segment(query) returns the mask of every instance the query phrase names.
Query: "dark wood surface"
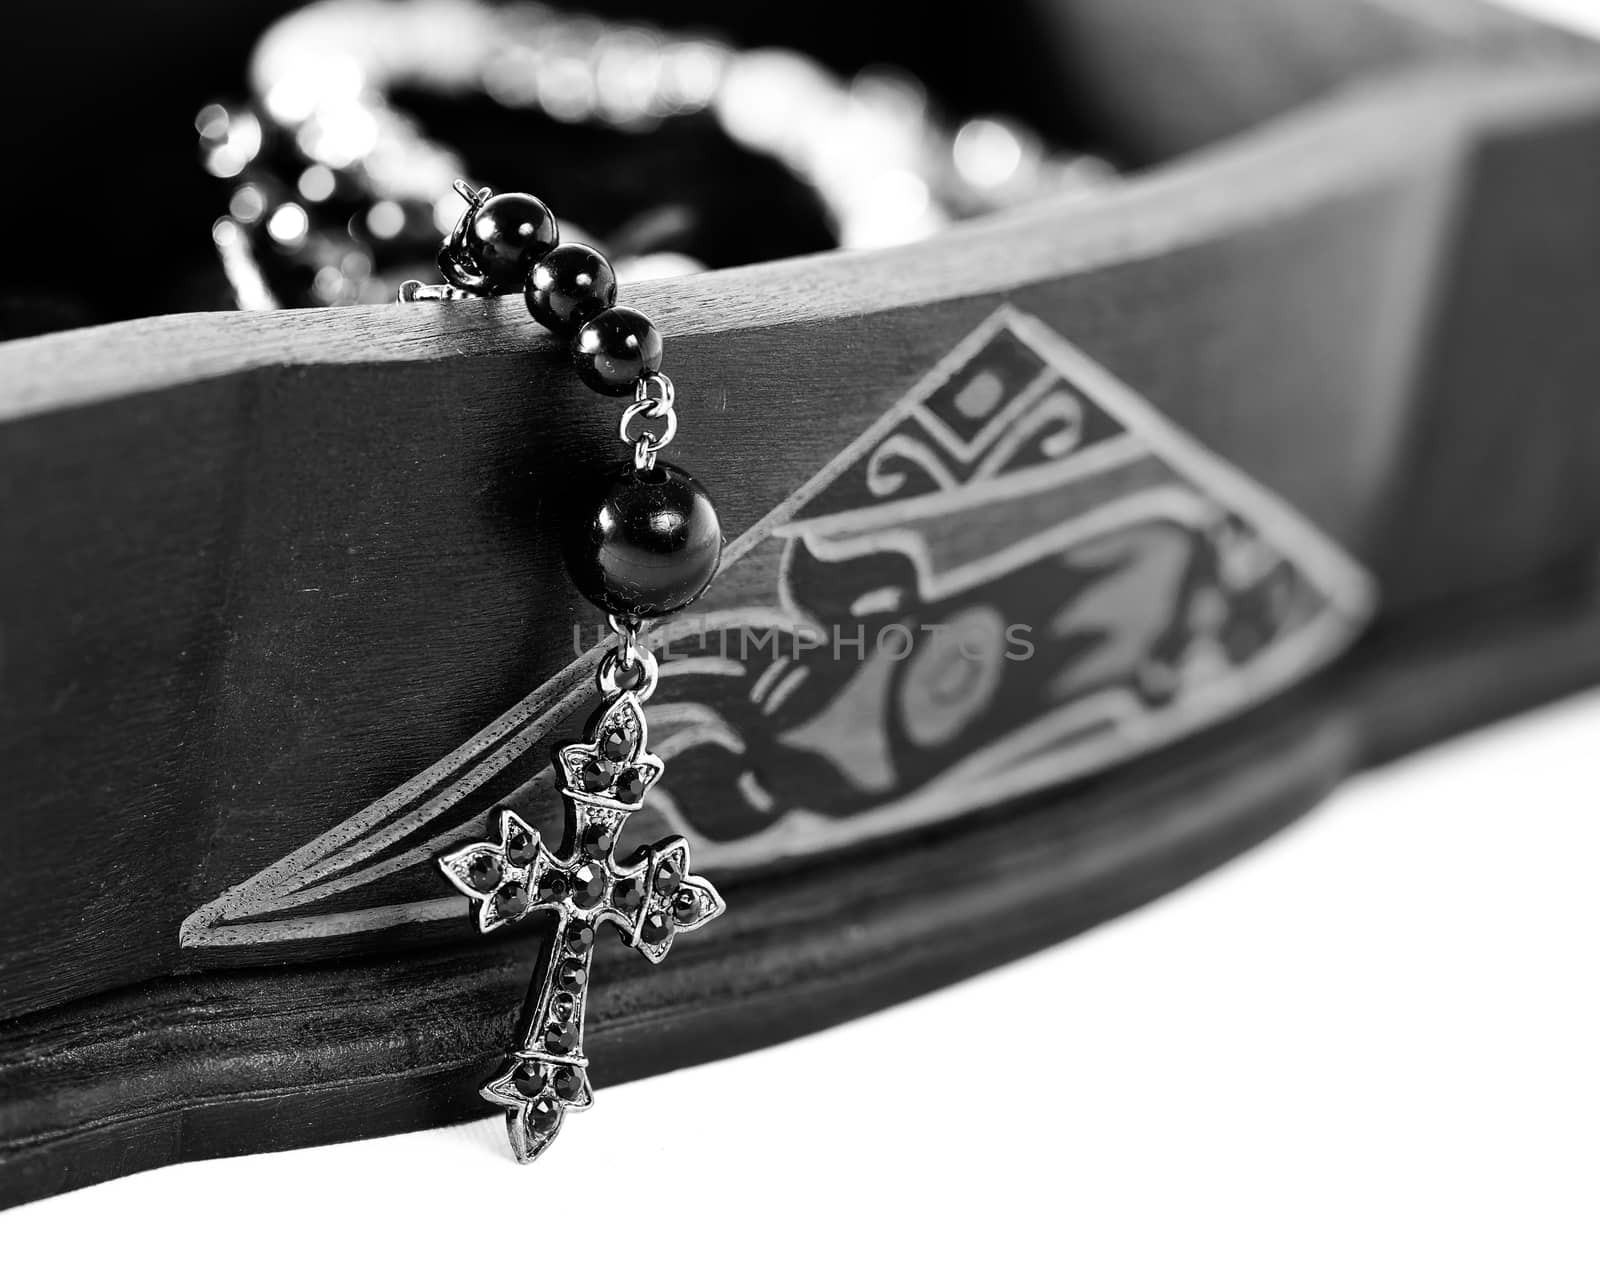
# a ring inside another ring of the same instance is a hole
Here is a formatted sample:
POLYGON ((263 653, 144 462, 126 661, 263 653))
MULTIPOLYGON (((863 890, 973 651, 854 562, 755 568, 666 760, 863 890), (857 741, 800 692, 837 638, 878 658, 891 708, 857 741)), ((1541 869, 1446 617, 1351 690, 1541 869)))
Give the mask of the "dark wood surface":
MULTIPOLYGON (((11 850, 0 864, 8 923, 0 933, 0 1006, 13 1013, 236 955, 178 949, 177 927, 200 903, 441 756, 570 659, 572 623, 594 619, 565 583, 552 529, 562 476, 611 450, 608 406, 582 394, 558 354, 507 301, 395 310, 173 317, 0 345, 5 474, 23 498, 6 502, 7 685, 1 734, 11 850), (51 886, 63 856, 80 866, 66 895, 51 886)), ((677 455, 716 492, 730 536, 757 521, 1004 300, 1035 314, 1134 385, 1213 451, 1277 492, 1360 558, 1376 561, 1390 594, 1482 560, 1455 555, 1454 538, 1524 519, 1530 528, 1496 542, 1495 575, 1515 578, 1593 541, 1600 511, 1578 497, 1594 463, 1592 434, 1581 427, 1598 371, 1575 354, 1589 288, 1572 241, 1596 192, 1579 159, 1592 152, 1600 90, 1593 74, 1541 69, 1429 73, 1370 88, 1091 202, 956 230, 934 255, 922 247, 844 259, 816 258, 637 289, 668 335, 686 423, 677 455), (1504 138, 1540 137, 1541 163, 1519 160, 1518 201, 1474 234, 1515 238, 1519 259, 1571 281, 1572 295, 1547 301, 1539 328, 1513 332, 1493 305, 1435 323, 1432 284, 1445 271, 1492 269, 1480 248, 1458 256, 1456 218, 1499 154, 1470 146, 1487 129, 1504 138), (1492 524, 1470 509, 1418 507, 1446 483, 1482 483, 1477 451, 1493 444, 1560 476, 1569 499, 1498 501, 1492 524), (1465 387, 1494 341, 1495 395, 1534 385, 1517 431, 1465 387), (1449 394, 1448 420, 1415 411, 1418 393, 1449 394), (1563 381, 1544 379, 1552 348, 1566 350, 1563 381)))
MULTIPOLYGON (((1002 305, 1027 313, 1140 393, 1204 448, 1292 506, 1374 572, 1382 599, 1376 631, 1349 661, 1284 699, 1152 755, 987 813, 883 829, 808 859, 802 846, 722 865, 730 916, 656 972, 606 967, 596 999, 596 1062, 615 1080, 814 1029, 1050 942, 1186 880, 1306 808, 1356 766, 1593 680, 1592 551, 1600 536, 1600 447, 1591 424, 1600 386, 1589 321, 1600 278, 1591 228, 1600 223, 1600 74, 1593 56, 1464 4, 1419 0, 1400 46, 1373 30, 1285 85, 1250 79, 1225 103, 1217 51, 1192 60, 1211 106, 1186 118, 1153 93, 1142 146, 1169 161, 1094 201, 1043 206, 956 229, 934 245, 797 260, 637 288, 629 298, 661 323, 685 421, 677 457, 716 493, 730 537, 746 532, 849 445, 1002 305)), ((571 477, 616 452, 610 407, 585 394, 515 301, 313 313, 176 315, 0 345, 4 692, 0 700, 0 1196, 13 1202, 160 1162, 414 1126, 469 1114, 473 1079, 514 1015, 533 943, 486 944, 430 919, 259 943, 186 942, 208 905, 430 766, 572 661, 572 623, 594 621, 563 579, 556 538, 571 477)), ((369 910, 443 895, 426 854, 477 826, 500 792, 475 792, 398 848, 415 862, 350 891, 369 910)), ((1116 20, 1109 2, 1070 10, 1115 52, 1159 45, 1149 3, 1116 20)), ((1232 5, 1269 46, 1265 8, 1232 5)), ((1133 103, 1105 103, 1131 127, 1133 103)))
MULTIPOLYGON (((599 958, 587 1046, 601 1087, 774 1043, 878 1009, 1058 941, 1182 885, 1300 816, 1354 770, 1600 680, 1600 590, 1592 564, 1582 563, 1507 593, 1465 601, 1430 624, 1382 626, 1341 670, 1227 727, 1060 796, 1036 800, 1007 820, 970 819, 893 847, 730 888, 728 925, 715 943, 687 944, 662 968, 647 968, 610 943, 599 958)), ((476 1088, 499 1061, 539 948, 532 939, 480 947, 157 980, 14 1021, 0 1040, 0 1208, 167 1163, 399 1132, 483 1115, 476 1088)))

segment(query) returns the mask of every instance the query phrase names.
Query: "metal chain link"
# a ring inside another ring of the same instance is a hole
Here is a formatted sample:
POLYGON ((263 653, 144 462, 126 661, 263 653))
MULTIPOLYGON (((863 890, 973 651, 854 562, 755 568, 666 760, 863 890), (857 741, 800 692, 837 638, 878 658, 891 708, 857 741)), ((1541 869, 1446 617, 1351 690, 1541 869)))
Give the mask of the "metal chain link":
POLYGON ((646 470, 653 468, 658 453, 671 443, 677 431, 677 415, 675 409, 675 388, 670 378, 660 371, 642 377, 635 389, 635 401, 624 409, 619 426, 619 439, 634 448, 635 469, 646 470), (665 422, 658 430, 653 431, 640 426, 635 433, 635 421, 665 422))
POLYGON ((619 638, 618 645, 603 656, 596 676, 601 694, 608 698, 623 690, 631 690, 641 703, 647 701, 655 690, 659 676, 659 664, 654 654, 642 641, 646 622, 636 618, 613 615, 607 616, 609 625, 619 638), (632 674, 632 681, 625 686, 618 674, 632 674))

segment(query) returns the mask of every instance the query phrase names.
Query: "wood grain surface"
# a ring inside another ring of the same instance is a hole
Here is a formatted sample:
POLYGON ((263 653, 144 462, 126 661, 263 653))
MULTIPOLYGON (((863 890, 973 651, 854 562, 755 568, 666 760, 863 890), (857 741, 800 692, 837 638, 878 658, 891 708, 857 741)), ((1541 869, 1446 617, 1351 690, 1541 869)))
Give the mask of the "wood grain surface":
MULTIPOLYGON (((775 1043, 883 1007, 1069 937, 1193 879, 1302 814, 1355 769, 1600 681, 1600 592, 1592 565, 1579 564, 1506 595, 1476 598, 1427 624, 1387 625, 1344 668, 1218 732, 1131 765, 1116 777, 1031 803, 1004 822, 976 819, 866 854, 730 888, 727 924, 715 943, 685 944, 664 967, 648 968, 616 944, 600 950, 586 1046, 600 1087, 775 1043)), ((477 1087, 498 1063, 539 951, 537 942, 513 941, 279 969, 239 970, 162 979, 12 1021, 0 1043, 0 1208, 177 1161, 399 1132, 482 1115, 477 1087)))

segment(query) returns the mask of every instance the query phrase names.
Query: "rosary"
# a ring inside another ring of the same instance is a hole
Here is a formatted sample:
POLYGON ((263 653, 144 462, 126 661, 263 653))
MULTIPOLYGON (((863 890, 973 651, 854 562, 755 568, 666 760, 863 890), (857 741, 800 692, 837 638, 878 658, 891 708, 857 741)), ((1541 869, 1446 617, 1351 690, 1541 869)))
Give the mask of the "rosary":
POLYGON ((779 50, 741 52, 715 41, 557 13, 531 2, 489 7, 475 0, 320 0, 279 20, 263 37, 252 60, 253 106, 209 106, 196 118, 207 171, 235 185, 212 236, 235 299, 243 308, 360 303, 393 296, 399 267, 433 255, 445 282, 399 284, 402 303, 522 293, 534 319, 568 343, 579 377, 599 394, 628 398, 618 432, 633 456, 613 470, 566 538, 565 557, 575 587, 604 611, 618 640, 598 666, 599 705, 582 739, 555 750, 567 821, 558 845, 508 809, 495 812, 487 838, 441 854, 439 869, 469 900, 482 933, 550 912, 556 929, 531 991, 523 1038, 481 1094, 503 1108, 517 1160, 533 1161, 557 1135, 567 1112, 593 1102, 582 1038, 596 929, 608 922, 652 963, 664 960, 676 934, 712 921, 726 906, 714 888, 690 871, 689 847, 682 836, 642 845, 625 843, 624 826, 663 774, 663 761, 649 751, 645 706, 657 685, 658 663, 642 641, 646 624, 693 604, 715 577, 723 546, 718 516, 705 490, 686 472, 657 458, 677 432, 673 382, 662 372, 662 337, 646 315, 616 303, 619 270, 635 278, 699 267, 685 258, 670 269, 561 239, 555 217, 540 199, 450 180, 464 162, 389 98, 405 87, 635 133, 679 116, 707 115, 738 145, 776 160, 818 196, 840 246, 861 248, 922 238, 955 219, 1104 183, 1111 169, 1097 157, 1051 153, 1021 125, 990 118, 942 127, 918 86, 900 76, 863 76, 847 87, 802 54, 779 50))
POLYGON ((609 472, 587 515, 573 527, 564 548, 569 571, 578 589, 605 612, 618 639, 597 670, 601 703, 581 740, 556 749, 567 823, 559 845, 547 846, 538 831, 508 809, 497 812, 490 838, 441 854, 437 864, 454 887, 474 901, 477 926, 484 934, 542 912, 553 914, 556 929, 536 978, 523 1040, 480 1093, 505 1110, 509 1140, 519 1162, 531 1162, 555 1139, 568 1109, 583 1109, 593 1101, 582 1040, 596 929, 608 922, 653 964, 665 959, 677 932, 699 928, 726 908, 712 884, 690 872, 689 844, 680 835, 642 846, 624 842, 624 826, 662 775, 665 763, 650 752, 644 706, 655 689, 659 667, 641 640, 646 623, 687 607, 709 586, 720 562, 722 539, 718 515, 704 488, 684 470, 657 459, 677 431, 673 384, 661 371, 662 340, 651 320, 633 308, 616 305, 617 278, 605 256, 583 243, 560 243, 557 222, 543 202, 527 194, 493 192, 456 183, 468 206, 438 255, 446 285, 406 283, 401 302, 523 292, 532 317, 569 343, 576 368, 586 385, 607 396, 634 396, 621 415, 620 437, 633 448, 632 458, 609 472))
MULTIPOLYGON (((212 227, 213 242, 235 302, 245 309, 373 303, 392 299, 397 285, 427 262, 460 213, 451 178, 475 168, 465 155, 429 131, 400 96, 486 107, 507 126, 533 118, 638 137, 675 122, 698 121, 740 150, 774 163, 816 199, 838 246, 855 250, 921 240, 954 221, 1039 199, 1098 190, 1114 175, 1103 157, 1055 150, 1023 123, 994 116, 946 122, 921 85, 903 73, 881 68, 844 81, 803 53, 787 49, 741 50, 706 36, 671 34, 649 24, 555 11, 527 0, 319 0, 285 15, 264 33, 250 58, 251 104, 208 104, 196 118, 204 167, 229 185, 227 211, 212 227)), ((623 281, 669 276, 706 268, 684 242, 640 228, 674 224, 677 192, 650 192, 660 202, 609 250, 623 281)), ((573 237, 607 246, 589 229, 573 237)))

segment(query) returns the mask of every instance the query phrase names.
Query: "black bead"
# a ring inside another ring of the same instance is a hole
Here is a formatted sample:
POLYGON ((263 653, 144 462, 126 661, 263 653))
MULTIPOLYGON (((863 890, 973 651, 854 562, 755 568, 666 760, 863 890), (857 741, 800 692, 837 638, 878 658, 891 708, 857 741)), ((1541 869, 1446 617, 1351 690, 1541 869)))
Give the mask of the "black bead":
POLYGON ((585 789, 591 792, 602 792, 609 788, 615 773, 615 766, 605 759, 596 757, 585 762, 580 773, 580 779, 585 789))
POLYGON ((563 1023, 558 1022, 549 1024, 544 1033, 544 1045, 550 1052, 560 1054, 568 1053, 576 1047, 578 1040, 578 1030, 576 1024, 571 1022, 563 1023))
POLYGON ((566 896, 568 889, 568 881, 564 874, 556 871, 547 871, 540 878, 537 885, 537 895, 541 903, 549 903, 556 902, 566 896))
POLYGON ((674 919, 680 924, 685 925, 691 924, 699 918, 701 910, 701 900, 697 891, 683 887, 673 896, 672 907, 674 919))
POLYGON ((674 932, 674 923, 670 917, 662 913, 652 913, 642 924, 641 935, 644 942, 654 946, 666 941, 674 932))
POLYGON ((704 488, 684 470, 660 461, 650 469, 638 470, 630 463, 609 472, 601 489, 594 495, 586 514, 571 519, 572 531, 566 546, 567 569, 579 590, 605 612, 623 617, 648 618, 664 616, 690 605, 710 584, 720 562, 723 536, 716 510, 704 488))
POLYGON ((565 943, 569 952, 580 956, 586 953, 593 947, 596 936, 595 926, 585 921, 572 921, 565 930, 565 943))
POLYGON ((590 318, 577 329, 572 341, 574 363, 581 379, 596 392, 613 396, 632 394, 640 379, 660 370, 662 361, 662 339, 654 324, 640 312, 628 306, 613 306, 590 318))
POLYGON ((631 913, 637 910, 645 896, 643 885, 639 877, 622 877, 615 882, 612 893, 612 906, 625 913, 631 913))
POLYGON ((637 804, 643 800, 646 785, 643 774, 639 770, 630 768, 617 777, 615 784, 617 801, 627 804, 637 804))
POLYGON ((560 1021, 568 1021, 574 1016, 576 1008, 576 998, 570 993, 562 992, 557 994, 552 998, 551 1007, 551 1016, 560 1021))
POLYGON ((599 905, 605 897, 608 875, 600 864, 589 862, 572 871, 570 898, 573 905, 580 910, 589 910, 599 905))
POLYGON ((568 1067, 560 1067, 554 1070, 551 1081, 552 1088, 557 1096, 566 1101, 576 1101, 582 1097, 584 1090, 583 1074, 579 1069, 568 1067))
POLYGON ((527 273, 524 290, 528 310, 536 321, 558 335, 569 337, 583 324, 614 305, 617 291, 616 275, 608 260, 594 248, 580 243, 569 243, 553 248, 527 273))
POLYGON ((502 294, 520 290, 530 270, 560 241, 556 219, 544 203, 528 194, 506 193, 491 197, 474 212, 465 229, 463 244, 466 254, 484 276, 488 287, 493 293, 502 294))
POLYGON ((528 830, 519 826, 512 826, 507 837, 507 858, 514 865, 520 867, 529 865, 535 856, 535 840, 528 830))
POLYGON ((560 987, 568 991, 579 992, 585 987, 588 980, 588 969, 586 963, 580 960, 568 960, 559 968, 557 980, 560 987))
POLYGON ((543 1094, 533 1100, 529 1105, 529 1122, 536 1132, 548 1132, 556 1126, 560 1119, 562 1106, 558 1098, 551 1094, 543 1094))
POLYGON ((608 824, 595 822, 585 826, 578 839, 579 848, 584 855, 593 858, 601 858, 609 853, 614 843, 614 832, 608 824))
POLYGON ((682 872, 676 860, 666 860, 658 865, 653 883, 655 891, 662 895, 672 894, 682 882, 682 872))
POLYGON ((619 728, 612 728, 598 740, 598 748, 601 756, 614 763, 621 763, 627 760, 631 752, 630 740, 627 732, 619 728))
POLYGON ((512 1085, 525 1097, 534 1098, 545 1090, 546 1080, 542 1067, 534 1061, 524 1061, 512 1075, 512 1085))
POLYGON ((471 860, 468 867, 468 879, 471 886, 478 891, 485 893, 492 891, 500 882, 502 874, 499 864, 494 857, 487 855, 478 855, 471 860))
POLYGON ((513 883, 502 887, 494 896, 495 905, 500 915, 508 919, 516 919, 526 911, 528 904, 528 895, 523 886, 513 883))

